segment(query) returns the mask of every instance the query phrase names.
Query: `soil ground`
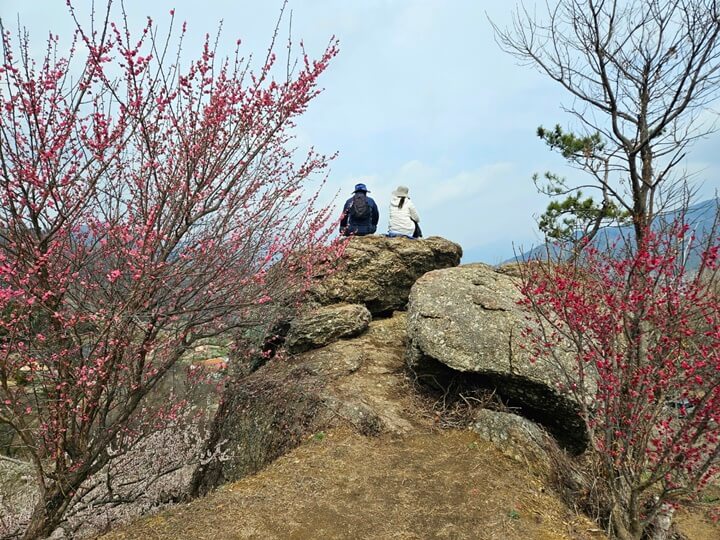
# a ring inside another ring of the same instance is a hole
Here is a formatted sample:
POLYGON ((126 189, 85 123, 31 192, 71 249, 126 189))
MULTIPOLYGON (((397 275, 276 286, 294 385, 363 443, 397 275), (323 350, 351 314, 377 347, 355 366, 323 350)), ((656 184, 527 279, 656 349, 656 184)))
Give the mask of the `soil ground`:
POLYGON ((139 538, 152 539, 288 539, 294 540, 343 538, 388 539, 580 539, 605 538, 597 525, 569 510, 545 487, 542 475, 534 472, 531 465, 523 467, 472 432, 455 430, 439 430, 407 437, 366 437, 342 429, 318 434, 259 473, 223 487, 204 498, 141 521, 102 537, 107 540, 139 538))

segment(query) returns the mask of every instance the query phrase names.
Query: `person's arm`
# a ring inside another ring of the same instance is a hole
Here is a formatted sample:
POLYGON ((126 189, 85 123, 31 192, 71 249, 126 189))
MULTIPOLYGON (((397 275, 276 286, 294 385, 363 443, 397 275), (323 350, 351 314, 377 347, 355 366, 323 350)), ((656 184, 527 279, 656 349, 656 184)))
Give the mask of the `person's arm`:
POLYGON ((412 201, 408 199, 407 202, 409 203, 408 208, 409 214, 411 218, 414 222, 419 223, 420 221, 416 208, 412 201))
POLYGON ((374 228, 376 228, 379 221, 379 210, 374 200, 373 199, 372 210, 372 223, 374 228))

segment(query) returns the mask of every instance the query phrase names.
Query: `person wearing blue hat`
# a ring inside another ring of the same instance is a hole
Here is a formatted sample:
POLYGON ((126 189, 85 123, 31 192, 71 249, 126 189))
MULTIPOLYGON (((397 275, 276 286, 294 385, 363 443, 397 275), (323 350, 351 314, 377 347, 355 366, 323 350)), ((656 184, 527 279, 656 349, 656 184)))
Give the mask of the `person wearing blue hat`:
POLYGON ((375 233, 379 219, 379 210, 374 200, 367 196, 368 190, 365 184, 359 183, 355 185, 352 197, 348 199, 344 205, 340 223, 340 234, 347 236, 362 236, 375 233))

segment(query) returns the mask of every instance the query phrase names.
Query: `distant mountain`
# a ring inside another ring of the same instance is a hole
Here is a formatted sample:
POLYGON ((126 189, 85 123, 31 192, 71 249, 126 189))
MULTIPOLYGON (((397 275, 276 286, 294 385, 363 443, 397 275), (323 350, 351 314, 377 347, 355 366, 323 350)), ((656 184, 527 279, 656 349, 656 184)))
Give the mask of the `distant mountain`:
MULTIPOLYGON (((697 203, 688 207, 685 220, 699 241, 696 245, 702 245, 711 231, 720 203, 720 198, 716 198, 697 203)), ((620 227, 608 227, 600 230, 593 242, 597 245, 620 245, 624 242, 634 237, 634 232, 631 226, 624 226, 620 227)), ((536 258, 544 258, 548 250, 548 244, 542 244, 506 261, 511 262, 536 258)), ((679 217, 680 211, 670 211, 657 216, 656 226, 672 222, 679 217)), ((699 265, 699 254, 690 252, 688 260, 688 269, 696 269, 699 265)))

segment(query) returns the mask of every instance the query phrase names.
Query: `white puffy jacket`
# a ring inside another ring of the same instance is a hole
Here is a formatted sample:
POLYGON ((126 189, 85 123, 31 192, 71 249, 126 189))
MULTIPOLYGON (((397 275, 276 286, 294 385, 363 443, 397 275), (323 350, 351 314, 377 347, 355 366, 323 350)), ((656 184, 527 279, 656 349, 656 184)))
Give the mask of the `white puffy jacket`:
POLYGON ((388 232, 410 236, 413 236, 415 228, 415 222, 419 222, 419 216, 413 203, 409 197, 405 197, 402 208, 399 207, 401 197, 394 197, 391 202, 389 208, 389 223, 388 232))

